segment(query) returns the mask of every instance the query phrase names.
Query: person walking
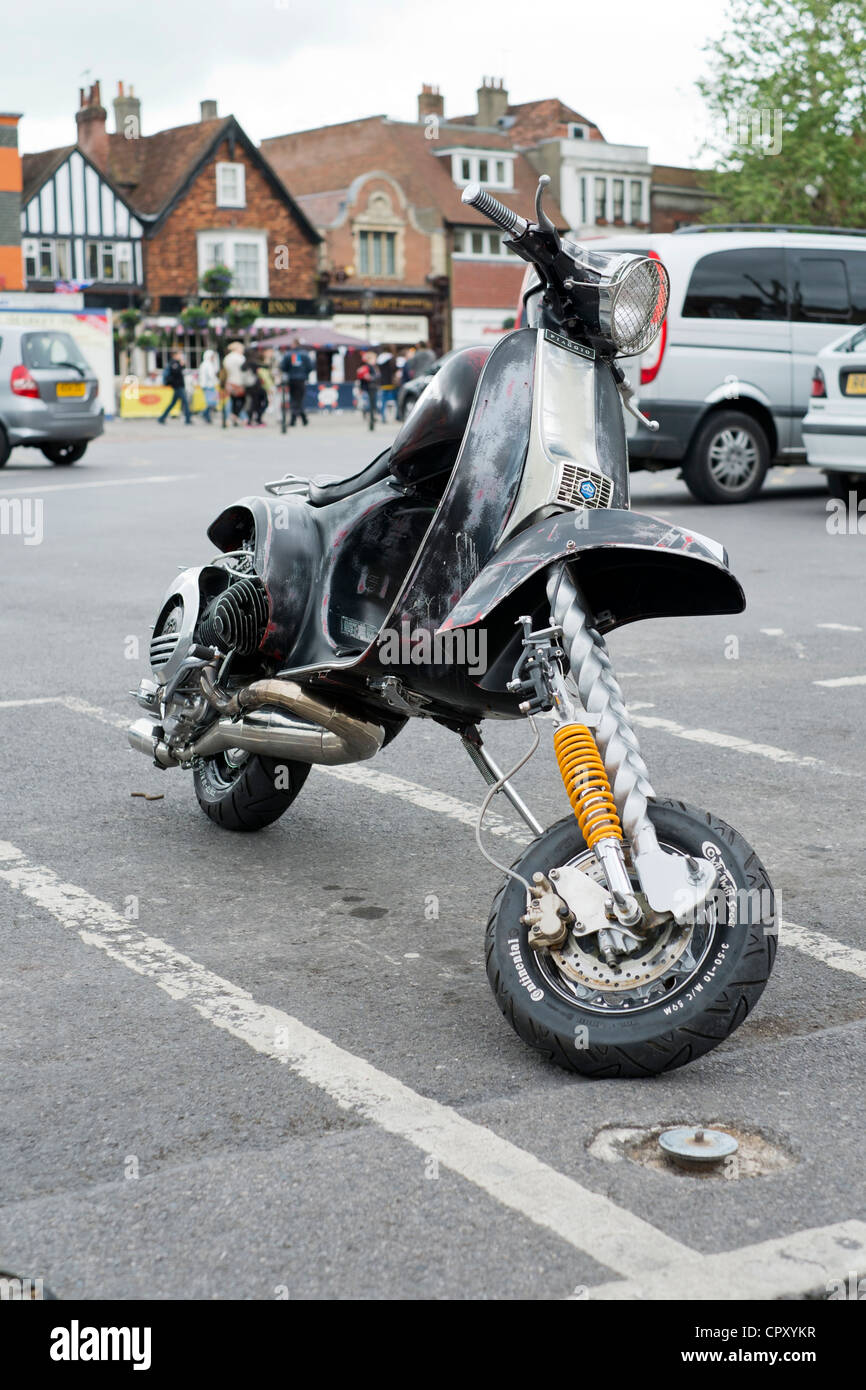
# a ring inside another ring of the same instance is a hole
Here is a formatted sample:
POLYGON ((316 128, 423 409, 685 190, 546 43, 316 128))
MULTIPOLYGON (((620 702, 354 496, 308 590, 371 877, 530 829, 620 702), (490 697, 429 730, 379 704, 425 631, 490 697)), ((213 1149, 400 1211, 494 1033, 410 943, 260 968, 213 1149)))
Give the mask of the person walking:
POLYGON ((244 361, 244 345, 237 340, 228 345, 228 349, 223 360, 223 368, 225 372, 225 386, 231 402, 231 418, 233 426, 237 427, 240 423, 240 415, 246 396, 246 388, 243 381, 244 361))
POLYGON ((205 401, 205 408, 203 414, 203 418, 206 423, 212 424, 211 412, 217 407, 217 388, 219 373, 219 359, 214 349, 207 349, 204 353, 199 369, 198 377, 205 401))
POLYGON ((357 372, 357 378, 362 392, 367 397, 367 405, 369 429, 373 430, 375 426, 375 414, 381 374, 377 364, 375 350, 363 354, 363 361, 357 372))
POLYGON ((300 338, 296 336, 291 347, 284 356, 280 365, 284 378, 288 380, 291 412, 290 426, 294 426, 298 417, 302 420, 303 425, 307 426, 308 422, 305 406, 305 397, 307 380, 313 368, 313 363, 310 355, 302 349, 300 338))
POLYGON ((159 424, 165 424, 166 419, 176 404, 180 402, 185 418, 185 425, 191 425, 192 421, 186 389, 184 367, 184 358, 182 353, 176 351, 170 359, 163 372, 163 384, 170 387, 173 393, 169 402, 159 419, 159 424))

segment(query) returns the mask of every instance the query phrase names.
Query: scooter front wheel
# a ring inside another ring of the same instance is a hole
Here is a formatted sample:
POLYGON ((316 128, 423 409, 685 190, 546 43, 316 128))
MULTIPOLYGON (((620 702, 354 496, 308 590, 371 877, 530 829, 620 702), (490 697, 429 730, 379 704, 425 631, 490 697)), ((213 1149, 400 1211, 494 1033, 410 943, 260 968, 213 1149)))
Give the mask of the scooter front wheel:
MULTIPOLYGON (((717 817, 679 802, 664 800, 650 803, 649 814, 662 847, 679 854, 708 857, 718 865, 717 885, 692 922, 680 926, 668 916, 645 933, 642 948, 610 965, 599 949, 596 936, 569 936, 558 950, 530 948, 528 927, 520 921, 526 910, 525 888, 510 877, 496 897, 487 929, 486 953, 488 977, 500 1009, 524 1042, 565 1068, 595 1078, 644 1077, 672 1070, 704 1055, 737 1029, 759 998, 772 970, 777 940, 772 889, 764 867, 744 838, 717 817)), ((601 870, 572 815, 552 826, 533 842, 513 867, 524 878, 571 863, 600 880, 601 870)))

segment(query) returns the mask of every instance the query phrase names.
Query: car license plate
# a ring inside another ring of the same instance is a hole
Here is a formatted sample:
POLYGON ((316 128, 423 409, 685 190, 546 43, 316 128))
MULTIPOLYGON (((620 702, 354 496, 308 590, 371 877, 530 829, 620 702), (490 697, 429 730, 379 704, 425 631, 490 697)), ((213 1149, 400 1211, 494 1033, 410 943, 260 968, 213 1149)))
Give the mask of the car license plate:
MULTIPOLYGON (((58 398, 80 398, 85 396, 86 390, 86 384, 83 382, 62 382, 56 384, 56 394, 58 398)), ((864 382, 866 382, 866 375, 864 375, 864 382)))
POLYGON ((848 375, 845 382, 845 395, 866 395, 866 372, 855 372, 848 375))

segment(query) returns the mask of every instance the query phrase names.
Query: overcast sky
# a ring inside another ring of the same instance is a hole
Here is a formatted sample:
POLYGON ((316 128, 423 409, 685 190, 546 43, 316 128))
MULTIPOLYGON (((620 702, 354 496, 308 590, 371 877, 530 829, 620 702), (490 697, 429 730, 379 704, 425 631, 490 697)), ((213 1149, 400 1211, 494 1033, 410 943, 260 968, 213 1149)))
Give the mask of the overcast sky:
POLYGON ((2 110, 23 112, 19 144, 26 153, 74 141, 79 87, 99 78, 113 131, 112 100, 119 80, 133 84, 142 101, 142 134, 198 119, 200 99, 216 98, 220 115, 234 113, 256 143, 263 137, 378 113, 413 120, 421 82, 439 83, 450 116, 476 110, 475 91, 484 75, 503 77, 513 103, 556 96, 599 125, 608 141, 646 145, 656 163, 694 163, 707 132, 703 105, 693 86, 704 67, 703 44, 723 26, 726 0, 617 0, 478 3, 474 0, 217 0, 176 0, 148 5, 102 0, 41 0, 8 6, 4 15, 2 110))

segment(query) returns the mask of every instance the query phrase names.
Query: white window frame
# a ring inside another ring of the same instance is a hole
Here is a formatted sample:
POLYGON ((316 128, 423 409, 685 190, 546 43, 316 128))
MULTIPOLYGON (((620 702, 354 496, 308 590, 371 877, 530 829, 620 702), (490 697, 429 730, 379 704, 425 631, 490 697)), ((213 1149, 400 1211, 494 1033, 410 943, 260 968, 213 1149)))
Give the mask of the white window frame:
POLYGON ((235 248, 238 243, 256 242, 259 248, 259 286, 255 291, 248 289, 237 289, 233 283, 229 290, 229 297, 258 299, 269 297, 267 232, 255 229, 215 229, 197 232, 197 252, 199 281, 206 270, 219 261, 223 262, 235 272, 235 248), (209 254, 210 248, 222 245, 224 256, 215 261, 209 254))
POLYGON ((463 148, 451 152, 453 182, 459 187, 464 187, 473 182, 481 182, 487 187, 509 190, 514 188, 514 154, 499 149, 485 150, 472 150, 463 148), (504 182, 495 177, 496 165, 504 164, 504 182), (488 173, 486 178, 482 178, 479 167, 482 161, 487 161, 488 173), (463 171, 464 160, 468 162, 471 174, 467 178, 463 171))
POLYGON ((242 163, 236 162, 221 161, 216 163, 216 206, 221 207, 231 207, 242 208, 246 207, 245 182, 245 167, 242 163), (226 191, 225 185, 229 171, 238 178, 238 190, 236 196, 226 191))
POLYGON ((453 260, 484 260, 497 261, 512 260, 514 254, 506 249, 504 239, 505 234, 494 230, 476 226, 460 226, 453 229, 455 235, 460 234, 464 237, 464 249, 459 251, 455 248, 452 252, 453 260), (472 236, 482 238, 483 250, 479 252, 472 250, 472 236), (499 236, 499 251, 490 250, 491 238, 499 236))
POLYGON ((584 123, 576 122, 570 122, 568 125, 568 139, 588 140, 590 137, 590 127, 584 123))
POLYGON ((43 236, 34 236, 22 239, 22 253, 24 261, 26 279, 38 280, 47 283, 53 283, 59 280, 72 278, 73 270, 71 239, 67 237, 43 236), (42 275, 40 269, 42 249, 43 245, 50 246, 51 273, 47 276, 42 275), (67 269, 65 276, 60 274, 58 264, 58 242, 66 245, 67 269), (27 260, 32 260, 35 272, 32 276, 27 271, 27 260))

